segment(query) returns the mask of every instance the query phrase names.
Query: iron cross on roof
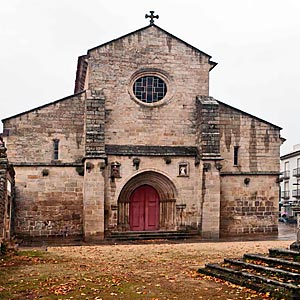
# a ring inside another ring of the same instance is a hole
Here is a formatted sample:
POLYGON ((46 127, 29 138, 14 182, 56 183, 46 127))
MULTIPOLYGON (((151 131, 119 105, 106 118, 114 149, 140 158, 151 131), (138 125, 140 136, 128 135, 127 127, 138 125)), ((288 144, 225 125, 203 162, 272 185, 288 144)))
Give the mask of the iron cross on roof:
POLYGON ((150 24, 154 24, 154 18, 158 19, 160 17, 158 15, 154 16, 154 11, 150 11, 150 15, 146 14, 145 17, 146 18, 150 18, 150 24))

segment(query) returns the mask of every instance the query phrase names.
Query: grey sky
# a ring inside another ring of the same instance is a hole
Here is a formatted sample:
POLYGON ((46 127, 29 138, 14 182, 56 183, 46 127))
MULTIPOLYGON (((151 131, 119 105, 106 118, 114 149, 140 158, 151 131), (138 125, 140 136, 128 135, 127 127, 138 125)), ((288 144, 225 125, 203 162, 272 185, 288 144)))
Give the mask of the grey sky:
POLYGON ((50 102, 60 99, 73 93, 77 62, 77 58, 91 48, 148 25, 150 21, 143 18, 151 9, 160 16, 154 23, 210 55, 218 65, 210 72, 210 95, 219 100, 282 127, 282 134, 287 140, 282 147, 282 154, 289 152, 294 144, 300 143, 300 123, 299 118, 300 80, 300 0, 184 0, 127 0, 11 0, 0 2, 0 83, 1 87, 0 102, 0 119, 8 117, 50 102))

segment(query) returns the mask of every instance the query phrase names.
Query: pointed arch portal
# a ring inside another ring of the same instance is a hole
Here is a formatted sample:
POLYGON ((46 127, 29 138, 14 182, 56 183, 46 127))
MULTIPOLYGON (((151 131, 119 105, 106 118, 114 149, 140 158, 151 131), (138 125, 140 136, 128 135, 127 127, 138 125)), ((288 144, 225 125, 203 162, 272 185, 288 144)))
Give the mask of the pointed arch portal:
POLYGON ((118 230, 143 231, 170 230, 175 229, 175 216, 177 192, 174 184, 169 178, 162 174, 152 171, 147 171, 137 175, 129 180, 125 185, 121 191, 118 200, 118 230))

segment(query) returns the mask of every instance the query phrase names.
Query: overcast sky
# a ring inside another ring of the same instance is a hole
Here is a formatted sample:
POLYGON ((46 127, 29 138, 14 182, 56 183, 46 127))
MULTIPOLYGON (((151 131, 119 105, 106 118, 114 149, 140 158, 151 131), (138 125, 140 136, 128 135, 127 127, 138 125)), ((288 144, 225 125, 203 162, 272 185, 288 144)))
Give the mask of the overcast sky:
POLYGON ((73 94, 78 56, 85 54, 91 48, 138 29, 149 24, 149 19, 144 19, 146 13, 153 9, 160 17, 154 22, 162 28, 212 56, 212 60, 219 64, 210 72, 210 95, 219 100, 282 127, 282 134, 287 140, 282 147, 282 154, 291 151, 294 144, 300 143, 300 102, 300 0, 294 0, 176 0, 14 0, 0 2, 0 83, 1 87, 0 100, 0 120, 73 94))

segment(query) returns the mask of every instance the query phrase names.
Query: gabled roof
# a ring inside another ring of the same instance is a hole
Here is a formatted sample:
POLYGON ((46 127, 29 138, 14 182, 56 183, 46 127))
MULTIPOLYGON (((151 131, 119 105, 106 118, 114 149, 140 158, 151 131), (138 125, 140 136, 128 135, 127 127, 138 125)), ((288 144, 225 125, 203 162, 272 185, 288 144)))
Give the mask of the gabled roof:
POLYGON ((197 96, 197 100, 201 102, 201 103, 205 103, 211 105, 216 105, 220 104, 230 109, 247 116, 252 118, 269 125, 276 128, 276 129, 281 130, 282 128, 267 121, 255 116, 251 114, 234 107, 218 100, 210 96, 199 96, 201 95, 197 96))
MULTIPOLYGON (((195 47, 186 42, 170 33, 158 26, 154 24, 150 24, 150 25, 144 27, 127 34, 112 40, 98 46, 92 48, 88 50, 88 53, 100 47, 103 47, 113 42, 120 40, 129 36, 145 30, 151 27, 154 27, 180 42, 184 44, 188 47, 210 58, 211 58, 211 56, 195 47)), ((213 62, 211 62, 214 66, 218 64, 214 62, 213 62)))
POLYGON ((34 108, 20 113, 3 119, 2 118, 2 122, 5 122, 7 120, 18 117, 31 112, 41 109, 46 107, 63 101, 71 98, 75 96, 75 97, 85 92, 86 91, 83 91, 76 93, 54 101, 34 108))
POLYGON ((129 36, 145 30, 151 27, 154 27, 161 31, 167 35, 185 45, 195 51, 199 53, 208 57, 209 59, 209 63, 211 66, 210 70, 212 70, 217 64, 216 62, 210 61, 211 56, 195 47, 181 39, 170 33, 158 26, 154 24, 151 24, 147 26, 134 31, 122 36, 95 47, 92 48, 87 51, 87 55, 83 55, 78 58, 77 72, 76 76, 75 85, 75 92, 79 92, 80 91, 80 87, 82 87, 83 78, 85 77, 86 73, 85 59, 89 57, 89 53, 94 50, 108 45, 109 44, 120 40, 129 36))
POLYGON ((231 109, 248 116, 257 120, 264 123, 276 128, 280 130, 282 130, 282 128, 276 125, 265 120, 251 114, 234 107, 218 100, 216 100, 216 101, 224 106, 225 106, 231 109))

